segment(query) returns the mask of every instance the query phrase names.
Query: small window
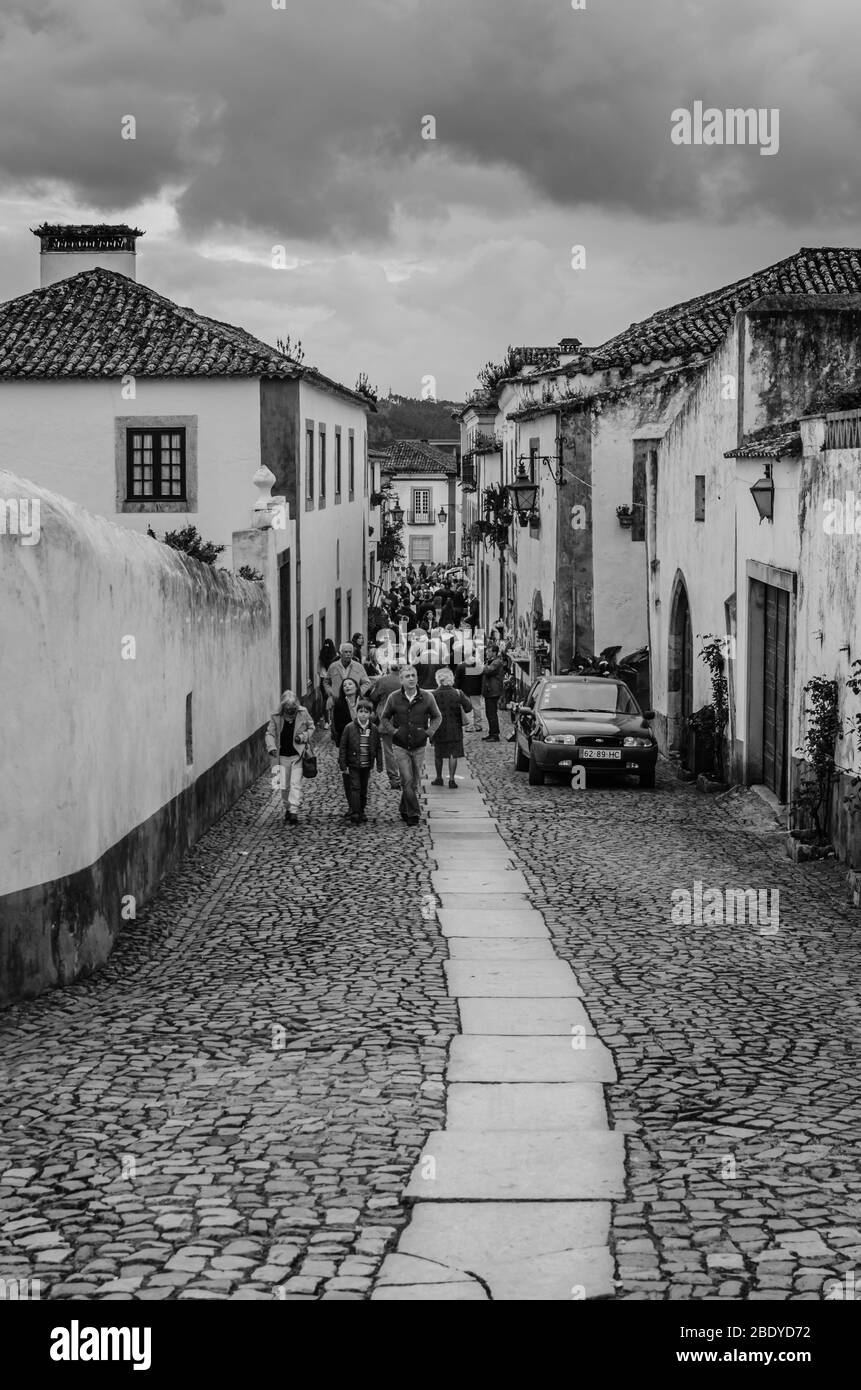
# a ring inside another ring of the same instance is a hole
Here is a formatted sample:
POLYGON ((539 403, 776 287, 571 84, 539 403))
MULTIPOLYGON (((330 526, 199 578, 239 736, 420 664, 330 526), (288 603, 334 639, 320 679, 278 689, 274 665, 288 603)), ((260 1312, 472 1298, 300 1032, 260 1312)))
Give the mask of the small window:
POLYGON ((306 619, 306 686, 312 686, 315 680, 317 667, 314 637, 314 621, 313 616, 306 619))
POLYGON ((325 504, 327 483, 326 428, 322 423, 319 427, 319 448, 318 461, 319 483, 319 499, 321 504, 325 504))
POLYGON ((186 496, 186 432, 184 427, 172 429, 127 429, 127 499, 137 501, 183 501, 186 496))
POLYGON ((350 429, 348 437, 348 475, 349 497, 351 501, 354 498, 355 492, 355 434, 353 429, 350 429))
POLYGON ((335 433, 334 487, 335 501, 340 500, 342 489, 342 441, 341 428, 336 425, 335 433))
POLYGON ((353 630, 352 601, 352 591, 348 590, 346 596, 346 629, 348 637, 352 638, 353 630))
POLYGON ((695 522, 705 522, 705 475, 695 475, 695 522))
POLYGON ((193 765, 193 693, 189 692, 186 697, 185 710, 185 732, 186 760, 187 766, 193 765))
POLYGON ((313 422, 307 422, 306 427, 306 487, 305 494, 307 502, 313 505, 314 499, 314 427, 313 422))
POLYGON ((336 588, 335 593, 335 647, 340 648, 342 637, 342 592, 340 588, 336 588))

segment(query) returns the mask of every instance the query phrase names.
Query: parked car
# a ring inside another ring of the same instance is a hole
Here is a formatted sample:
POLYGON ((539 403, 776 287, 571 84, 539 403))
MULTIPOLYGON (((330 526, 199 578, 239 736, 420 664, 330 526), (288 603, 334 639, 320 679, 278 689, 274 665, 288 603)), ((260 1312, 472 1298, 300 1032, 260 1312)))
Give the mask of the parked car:
POLYGON ((591 675, 547 675, 534 683, 526 700, 515 709, 514 767, 519 771, 528 770, 530 785, 543 785, 546 773, 569 773, 574 766, 589 767, 604 774, 623 775, 638 774, 641 787, 654 787, 658 749, 648 723, 655 715, 650 709, 644 713, 623 681, 591 675))

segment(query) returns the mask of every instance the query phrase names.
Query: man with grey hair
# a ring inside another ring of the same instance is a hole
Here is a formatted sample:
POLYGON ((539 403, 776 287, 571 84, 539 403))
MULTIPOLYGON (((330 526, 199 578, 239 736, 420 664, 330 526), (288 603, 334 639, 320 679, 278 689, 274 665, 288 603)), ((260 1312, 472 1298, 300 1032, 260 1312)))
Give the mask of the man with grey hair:
POLYGON ((404 665, 400 671, 400 689, 390 695, 383 709, 381 719, 391 724, 394 756, 399 773, 402 791, 399 810, 402 819, 410 826, 418 825, 420 817, 418 792, 428 739, 433 736, 443 720, 434 697, 427 691, 418 688, 418 674, 414 665, 404 665))
POLYGON ((323 681, 330 703, 337 699, 344 679, 349 678, 355 680, 360 694, 364 694, 370 689, 371 681, 361 662, 356 660, 352 641, 340 643, 339 650, 339 658, 330 665, 323 681))

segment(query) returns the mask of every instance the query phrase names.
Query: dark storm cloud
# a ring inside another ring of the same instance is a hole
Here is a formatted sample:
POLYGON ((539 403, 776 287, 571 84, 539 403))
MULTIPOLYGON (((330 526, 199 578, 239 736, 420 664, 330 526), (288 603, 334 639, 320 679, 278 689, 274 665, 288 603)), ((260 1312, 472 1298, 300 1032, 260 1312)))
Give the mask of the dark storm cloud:
POLYGON ((445 216, 454 202, 481 207, 488 181, 463 177, 475 165, 516 171, 511 206, 521 213, 532 199, 564 206, 586 205, 657 220, 702 214, 721 220, 762 211, 791 219, 809 218, 824 202, 845 217, 859 210, 858 142, 861 102, 851 56, 857 49, 859 22, 849 1, 725 0, 719 5, 666 0, 587 0, 588 9, 574 12, 565 0, 288 0, 283 12, 266 0, 151 0, 136 6, 114 0, 21 0, 4 8, 0 65, 0 170, 8 187, 37 188, 42 181, 65 180, 76 198, 109 211, 169 189, 190 234, 238 226, 277 240, 318 238, 342 245, 384 242, 397 207, 427 207, 429 217, 445 216), (780 151, 771 159, 750 148, 680 148, 669 142, 670 112, 699 100, 709 105, 780 108, 780 151), (421 140, 421 119, 431 113, 437 120, 437 141, 421 140), (137 119, 137 140, 121 140, 121 119, 129 113, 137 119))

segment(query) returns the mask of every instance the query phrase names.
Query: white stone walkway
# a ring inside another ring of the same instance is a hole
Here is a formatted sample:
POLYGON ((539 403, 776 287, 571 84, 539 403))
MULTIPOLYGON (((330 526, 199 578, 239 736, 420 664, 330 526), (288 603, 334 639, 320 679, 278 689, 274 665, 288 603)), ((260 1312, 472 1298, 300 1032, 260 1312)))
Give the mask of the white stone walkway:
POLYGON ((565 1300, 611 1296, 613 1270, 608 1241, 611 1200, 624 1198, 624 1138, 609 1129, 602 1085, 616 1079, 611 1055, 595 1036, 574 973, 556 957, 542 914, 531 906, 523 875, 468 771, 458 777, 458 789, 428 787, 430 828, 436 869, 432 876, 441 928, 449 943, 448 991, 458 999, 461 1032, 452 1045, 448 1064, 446 1129, 431 1133, 405 1192, 414 1202, 412 1218, 394 1253, 386 1256, 373 1300, 565 1300))

